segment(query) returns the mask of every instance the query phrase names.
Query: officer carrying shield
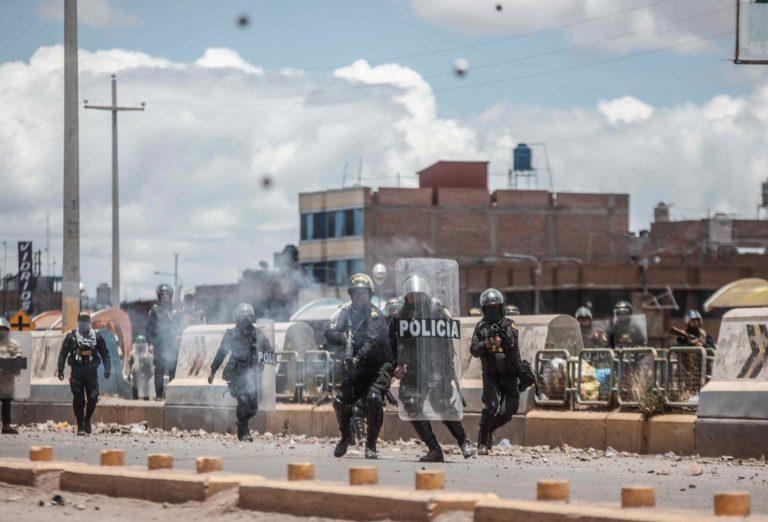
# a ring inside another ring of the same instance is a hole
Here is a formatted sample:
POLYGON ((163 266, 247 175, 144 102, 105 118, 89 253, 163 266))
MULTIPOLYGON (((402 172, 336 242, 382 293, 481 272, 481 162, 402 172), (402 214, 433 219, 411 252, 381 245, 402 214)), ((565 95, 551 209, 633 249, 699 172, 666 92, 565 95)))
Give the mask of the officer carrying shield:
POLYGON ((645 334, 639 326, 632 321, 632 305, 628 302, 623 300, 616 303, 614 310, 614 321, 607 333, 607 343, 610 348, 623 348, 645 346, 647 342, 645 334))
POLYGON ((18 434, 18 431, 11 426, 11 403, 14 398, 14 389, 15 377, 20 372, 12 367, 11 360, 18 360, 22 355, 21 346, 14 340, 10 336, 11 325, 5 317, 0 316, 0 394, 2 429, 2 434, 18 434), (10 365, 7 368, 1 364, 6 362, 10 365))
POLYGON ((388 343, 386 318, 371 302, 374 290, 373 280, 366 274, 357 272, 349 278, 348 287, 351 303, 343 307, 335 322, 325 333, 327 341, 331 344, 345 346, 344 364, 346 371, 339 391, 333 403, 342 437, 334 449, 334 457, 341 457, 346 454, 349 444, 354 442, 351 423, 353 414, 353 405, 363 398, 367 404, 367 431, 365 451, 365 458, 374 459, 378 457, 376 445, 383 421, 384 400, 390 384, 392 374, 391 353, 388 343))
POLYGON ((587 306, 582 306, 577 309, 574 315, 578 322, 580 327, 584 348, 601 348, 605 346, 607 342, 605 335, 602 330, 595 328, 593 324, 593 316, 591 311, 587 306))
POLYGON ((57 374, 59 380, 64 380, 65 362, 71 367, 70 386, 73 397, 73 407, 77 425, 77 435, 91 434, 91 419, 99 399, 99 387, 97 371, 99 365, 104 364, 104 379, 110 379, 110 356, 105 342, 99 333, 95 332, 91 326, 91 315, 86 312, 81 312, 78 316, 78 327, 67 334, 62 344, 58 359, 57 374))
POLYGON ((400 379, 399 398, 401 406, 401 417, 409 420, 420 438, 427 445, 428 453, 419 460, 423 462, 444 462, 444 455, 428 419, 431 415, 441 419, 457 442, 465 459, 473 456, 475 451, 460 419, 461 413, 455 404, 454 387, 460 386, 455 366, 453 339, 444 332, 451 329, 451 319, 441 301, 432 299, 428 281, 419 274, 413 273, 404 278, 401 289, 404 301, 396 319, 390 324, 389 335, 395 362, 395 377, 400 379), (425 403, 432 410, 431 414, 425 411, 425 403), (426 337, 426 328, 430 328, 430 335, 426 337), (435 335, 438 329, 443 335, 435 335), (413 335, 418 328, 419 334, 413 335))
POLYGON ((247 303, 240 303, 233 312, 235 327, 226 331, 223 337, 219 348, 212 362, 207 383, 212 384, 215 375, 228 353, 230 357, 223 371, 222 377, 228 384, 229 393, 236 400, 237 436, 239 440, 249 442, 253 440, 250 432, 249 421, 258 412, 258 394, 261 377, 265 364, 274 364, 274 350, 265 334, 254 325, 255 315, 253 307, 247 303))
POLYGON ((129 369, 128 380, 132 386, 132 393, 133 399, 149 400, 150 396, 150 384, 152 380, 153 370, 152 354, 149 353, 148 344, 146 338, 142 335, 138 335, 134 341, 129 359, 129 369))
POLYGON ((478 455, 487 455, 492 447, 494 431, 510 421, 519 408, 519 383, 518 378, 522 371, 518 342, 518 329, 514 322, 504 315, 504 297, 497 289, 489 288, 481 294, 479 302, 484 316, 475 327, 470 348, 471 355, 481 359, 483 386, 482 401, 484 405, 480 419, 480 430, 478 444, 478 455))
POLYGON ((153 346, 154 380, 156 400, 161 400, 165 399, 164 378, 167 374, 169 381, 174 380, 178 355, 177 332, 178 328, 173 307, 173 288, 167 284, 161 284, 155 289, 158 301, 150 310, 147 325, 147 341, 153 346))

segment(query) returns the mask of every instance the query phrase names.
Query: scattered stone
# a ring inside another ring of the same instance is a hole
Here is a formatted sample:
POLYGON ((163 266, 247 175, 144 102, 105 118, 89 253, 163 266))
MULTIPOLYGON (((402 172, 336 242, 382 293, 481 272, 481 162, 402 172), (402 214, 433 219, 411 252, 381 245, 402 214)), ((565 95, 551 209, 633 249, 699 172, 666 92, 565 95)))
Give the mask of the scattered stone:
POLYGON ((703 474, 703 470, 699 465, 695 464, 692 464, 688 466, 688 467, 684 472, 683 470, 683 474, 687 476, 699 476, 703 474))
POLYGON ((508 438, 504 438, 500 440, 497 445, 499 447, 505 448, 513 446, 512 445, 508 438))
POLYGON ((64 505, 65 501, 63 497, 59 494, 55 494, 52 498, 52 499, 50 503, 52 505, 64 505))
POLYGON ((85 506, 81 504, 75 505, 76 509, 81 510, 85 510, 85 506))
POLYGON ((696 485, 694 484, 689 484, 688 487, 690 489, 695 489, 696 487, 696 485))
POLYGON ((724 461, 732 461, 735 459, 731 456, 725 455, 720 458, 724 461))
POLYGON ((657 470, 655 471, 656 475, 663 475, 665 476, 670 475, 670 471, 666 470, 657 470))

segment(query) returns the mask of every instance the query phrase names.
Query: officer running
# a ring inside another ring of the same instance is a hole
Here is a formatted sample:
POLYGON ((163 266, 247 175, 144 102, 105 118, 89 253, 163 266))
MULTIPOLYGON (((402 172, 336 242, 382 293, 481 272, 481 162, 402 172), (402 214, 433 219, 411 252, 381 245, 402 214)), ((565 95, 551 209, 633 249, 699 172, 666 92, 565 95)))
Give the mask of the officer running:
POLYGON ((65 362, 71 367, 70 386, 73 397, 73 407, 77 425, 77 435, 91 434, 91 419, 99 399, 99 387, 97 371, 99 364, 104 364, 104 379, 110 379, 110 356, 105 342, 99 333, 95 332, 91 326, 91 315, 86 312, 81 312, 78 316, 78 327, 67 334, 62 344, 58 359, 57 374, 59 380, 64 380, 65 362))
POLYGON ((480 419, 480 431, 478 439, 478 455, 487 455, 493 446, 493 432, 510 421, 519 408, 519 386, 518 377, 522 371, 518 342, 518 328, 512 320, 504 316, 504 297, 497 289, 489 288, 481 294, 479 302, 484 316, 475 327, 470 348, 471 355, 481 359, 483 386, 482 401, 484 405, 480 419))
POLYGON ((265 364, 274 364, 274 351, 269 340, 260 329, 254 326, 255 315, 253 307, 247 303, 241 303, 236 308, 233 314, 236 327, 226 330, 219 348, 212 362, 207 383, 212 384, 215 375, 228 353, 229 359, 221 376, 228 384, 229 393, 236 401, 237 436, 239 440, 249 442, 253 440, 250 432, 249 421, 258 412, 258 394, 262 371, 265 364))
MULTIPOLYGON (((2 421, 2 434, 18 434, 18 431, 11 426, 11 404, 14 397, 14 389, 15 379, 17 372, 0 368, 0 417, 2 421)), ((10 337, 11 325, 5 317, 0 316, 0 359, 13 359, 21 357, 22 353, 20 345, 10 337)))
MULTIPOLYGON (((411 274, 404 280, 402 291, 405 300, 396 319, 390 323, 389 336, 395 363, 395 377, 401 380, 399 391, 399 399, 407 415, 412 418, 421 416, 424 411, 424 403, 428 401, 433 410, 443 413, 445 418, 454 418, 458 417, 455 407, 449 402, 452 389, 451 381, 455 376, 453 339, 433 337, 416 338, 412 337, 399 337, 398 327, 400 320, 427 319, 450 319, 445 308, 439 301, 430 299, 429 283, 419 274, 411 274), (424 343, 421 347, 431 355, 430 361, 421 363, 430 365, 428 371, 431 382, 426 395, 419 393, 419 342, 424 343)), ((444 462, 444 453, 433 431, 430 420, 409 420, 415 431, 428 448, 428 453, 420 458, 420 462, 444 462)), ((460 420, 441 420, 456 440, 465 459, 474 456, 476 452, 460 420)))
POLYGON ((165 396, 164 376, 168 375, 169 382, 174 380, 178 355, 177 332, 178 327, 173 306, 173 288, 167 284, 160 284, 156 290, 158 302, 152 306, 149 313, 147 327, 147 340, 153 346, 154 382, 156 400, 163 400, 165 396))
POLYGON ((365 458, 370 459, 378 458, 376 445, 383 421, 384 409, 384 399, 390 385, 392 373, 391 354, 387 337, 387 319, 371 302, 374 290, 373 280, 365 273, 356 273, 349 278, 348 289, 351 303, 343 307, 335 322, 325 333, 327 341, 333 345, 343 345, 351 341, 352 358, 345 357, 344 361, 345 373, 338 393, 333 403, 342 437, 334 449, 334 457, 341 457, 346 454, 349 444, 354 443, 354 437, 351 426, 353 405, 361 399, 365 399, 367 406, 367 432, 365 450, 365 458))

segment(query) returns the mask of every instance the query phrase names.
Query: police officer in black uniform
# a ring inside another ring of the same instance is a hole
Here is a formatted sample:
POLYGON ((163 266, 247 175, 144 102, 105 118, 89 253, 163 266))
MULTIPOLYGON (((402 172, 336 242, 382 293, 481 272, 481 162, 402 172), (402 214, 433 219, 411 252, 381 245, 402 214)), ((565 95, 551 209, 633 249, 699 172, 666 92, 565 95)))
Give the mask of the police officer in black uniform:
POLYGON ((580 327, 584 348, 601 348, 605 346, 607 341, 605 335, 602 330, 594 328, 593 321, 593 316, 590 308, 583 306, 577 309, 575 315, 580 327))
POLYGON ((519 408, 519 377, 522 370, 518 342, 518 328, 512 320, 504 315, 504 297, 497 289, 489 288, 481 294, 479 302, 484 316, 475 327, 470 348, 471 355, 481 359, 483 386, 482 401, 484 405, 480 419, 480 430, 478 444, 478 455, 487 455, 492 446, 494 431, 510 421, 519 408))
POLYGON ((153 348, 154 378, 156 401, 165 399, 164 378, 167 373, 170 382, 174 379, 178 354, 177 335, 178 327, 173 306, 173 288, 166 284, 160 284, 156 290, 158 302, 150 309, 147 326, 147 340, 153 348))
POLYGON ((702 317, 699 311, 691 309, 686 311, 684 318, 686 327, 684 331, 685 335, 678 335, 676 342, 677 346, 694 346, 708 348, 715 348, 714 339, 701 327, 702 323, 702 317))
POLYGON ((632 322, 632 305, 626 301, 623 300, 616 303, 614 310, 614 321, 607 333, 607 342, 608 346, 615 349, 622 348, 645 346, 647 342, 645 334, 638 325, 632 322))
POLYGON ((376 445, 383 421, 385 397, 390 385, 392 373, 392 357, 387 338, 387 321, 383 314, 370 302, 374 289, 372 278, 363 273, 356 273, 350 277, 348 287, 351 303, 343 307, 335 323, 325 333, 327 341, 333 345, 346 345, 347 339, 351 339, 353 351, 351 358, 345 358, 344 363, 346 373, 341 384, 340 390, 333 402, 341 434, 341 438, 334 451, 334 457, 341 457, 346 454, 349 444, 354 442, 351 426, 352 414, 352 407, 360 398, 365 398, 367 405, 367 433, 365 451, 365 457, 371 459, 378 458, 376 445))
POLYGON ((274 364, 274 351, 268 338, 254 324, 255 315, 253 307, 247 303, 240 303, 234 312, 235 327, 226 331, 223 337, 219 348, 212 362, 207 383, 212 384, 216 372, 223 362, 227 354, 231 355, 221 377, 228 383, 229 394, 237 401, 236 414, 238 440, 250 442, 253 440, 249 428, 249 421, 258 412, 258 385, 264 364, 274 364))
MULTIPOLYGON (((409 417, 419 417, 423 412, 424 402, 429 401, 431 408, 438 410, 445 410, 445 417, 456 417, 455 406, 446 403, 452 391, 451 381, 455 376, 453 340, 445 338, 407 338, 398 336, 398 325, 400 320, 449 318, 446 309, 438 299, 430 299, 429 283, 418 274, 410 274, 403 283, 404 302, 395 320, 390 323, 389 336, 395 363, 395 376, 401 380, 398 397, 409 417), (408 371, 407 367, 416 368, 418 364, 419 342, 433 355, 429 360, 428 378, 432 380, 427 396, 419 394, 419 370, 408 371)), ((422 462, 444 462, 444 454, 428 420, 410 420, 420 439, 427 445, 428 453, 419 460, 422 462)), ((460 420, 443 420, 442 422, 456 440, 465 459, 475 455, 475 450, 460 420)))
POLYGON ((91 316, 86 312, 81 312, 78 317, 78 327, 67 334, 62 344, 58 359, 57 370, 57 375, 60 380, 64 379, 65 362, 71 366, 70 385, 73 396, 73 404, 74 412, 77 423, 77 435, 91 434, 91 419, 99 399, 99 387, 97 371, 99 364, 104 364, 104 379, 110 379, 110 356, 105 342, 99 333, 95 332, 91 326, 91 316))

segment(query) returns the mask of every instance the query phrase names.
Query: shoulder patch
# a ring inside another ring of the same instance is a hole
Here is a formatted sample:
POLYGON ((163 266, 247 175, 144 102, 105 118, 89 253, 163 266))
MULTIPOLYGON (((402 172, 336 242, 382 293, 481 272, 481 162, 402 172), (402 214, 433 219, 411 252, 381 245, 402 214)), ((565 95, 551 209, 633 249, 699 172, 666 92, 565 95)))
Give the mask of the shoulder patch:
POLYGON ((372 308, 371 311, 371 318, 377 318, 379 315, 378 311, 374 308, 372 308))
POLYGON ((513 321, 510 320, 510 326, 515 330, 519 330, 519 328, 517 324, 513 321))

